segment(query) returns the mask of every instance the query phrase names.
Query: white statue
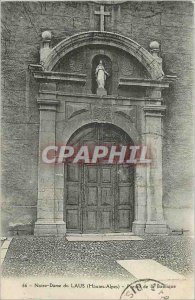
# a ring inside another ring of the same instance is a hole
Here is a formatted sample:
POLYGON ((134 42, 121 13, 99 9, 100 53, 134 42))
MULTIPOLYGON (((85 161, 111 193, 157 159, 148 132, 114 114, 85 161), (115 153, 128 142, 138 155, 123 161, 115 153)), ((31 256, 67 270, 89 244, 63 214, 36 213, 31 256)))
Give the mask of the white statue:
POLYGON ((108 75, 109 77, 109 75, 106 71, 103 65, 102 60, 100 60, 99 65, 97 67, 95 72, 97 84, 98 84, 98 88, 103 89, 105 89, 105 82, 108 75))

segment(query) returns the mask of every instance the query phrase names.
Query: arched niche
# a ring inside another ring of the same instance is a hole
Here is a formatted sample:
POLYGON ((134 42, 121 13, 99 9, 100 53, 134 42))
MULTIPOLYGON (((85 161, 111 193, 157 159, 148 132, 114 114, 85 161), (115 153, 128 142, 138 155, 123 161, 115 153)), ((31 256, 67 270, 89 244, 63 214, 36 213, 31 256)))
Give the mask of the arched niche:
POLYGON ((105 68, 105 70, 110 74, 108 75, 106 80, 105 87, 106 90, 108 95, 111 95, 112 93, 112 62, 110 58, 106 55, 102 54, 97 54, 99 55, 94 56, 92 60, 91 71, 91 79, 92 77, 91 88, 92 94, 96 94, 97 88, 97 83, 96 78, 95 71, 100 61, 101 60, 105 68))

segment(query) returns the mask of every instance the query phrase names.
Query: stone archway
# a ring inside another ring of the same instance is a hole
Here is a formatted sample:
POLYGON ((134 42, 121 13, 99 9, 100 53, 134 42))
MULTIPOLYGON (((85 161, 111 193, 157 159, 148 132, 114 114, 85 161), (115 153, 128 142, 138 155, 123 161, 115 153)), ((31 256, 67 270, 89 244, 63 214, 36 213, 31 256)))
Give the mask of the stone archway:
POLYGON ((125 37, 114 33, 106 32, 85 32, 71 37, 64 40, 51 49, 48 41, 44 41, 47 45, 41 51, 41 65, 32 66, 35 78, 40 82, 39 97, 37 101, 39 105, 40 113, 39 150, 40 155, 39 166, 39 189, 38 194, 37 217, 34 233, 38 235, 64 235, 66 232, 66 224, 63 219, 63 207, 64 187, 62 180, 64 173, 55 166, 45 166, 41 160, 41 151, 46 143, 54 145, 59 141, 59 136, 64 138, 65 144, 73 132, 77 129, 88 123, 96 122, 101 123, 111 123, 123 128, 125 132, 131 136, 135 142, 145 143, 148 145, 156 145, 157 147, 154 158, 155 168, 136 168, 135 200, 135 219, 133 223, 133 230, 136 234, 151 233, 166 233, 167 229, 163 214, 162 195, 162 116, 166 108, 161 97, 161 90, 169 86, 162 70, 162 63, 155 53, 152 54, 131 39, 125 37), (52 71, 54 67, 62 57, 74 50, 86 45, 91 45, 106 46, 123 50, 132 55, 147 69, 150 78, 146 80, 143 78, 136 80, 130 78, 126 81, 123 79, 116 84, 124 86, 128 85, 144 87, 147 91, 147 96, 137 99, 128 98, 126 99, 119 99, 117 95, 108 95, 104 98, 97 95, 90 95, 86 93, 78 96, 73 94, 69 95, 63 93, 59 93, 56 88, 59 82, 74 81, 84 82, 86 81, 82 74, 66 74, 52 71), (133 123, 132 114, 135 121, 139 123, 139 133, 136 127, 133 123), (137 119, 137 113, 139 110, 139 119, 137 119))
MULTIPOLYGON (((77 164, 69 163, 65 165, 65 193, 64 218, 66 225, 67 232, 82 233, 123 232, 127 232, 132 231, 132 224, 134 220, 134 166, 129 166, 125 165, 100 163, 96 164, 77 164)), ((106 144, 117 145, 133 145, 132 141, 126 133, 121 129, 111 124, 99 123, 93 123, 82 127, 70 138, 68 143, 77 147, 84 144, 90 146, 99 144, 108 145, 106 144)))

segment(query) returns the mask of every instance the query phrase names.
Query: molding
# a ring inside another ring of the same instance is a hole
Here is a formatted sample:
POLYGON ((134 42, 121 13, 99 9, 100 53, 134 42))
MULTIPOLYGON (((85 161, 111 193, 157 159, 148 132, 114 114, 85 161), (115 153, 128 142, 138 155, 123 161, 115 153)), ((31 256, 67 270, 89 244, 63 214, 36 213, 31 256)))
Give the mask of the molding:
POLYGON ((111 32, 89 31, 90 32, 85 32, 74 35, 68 38, 63 40, 54 47, 48 55, 45 61, 43 66, 45 71, 51 71, 61 58, 72 51, 81 47, 88 45, 93 45, 97 46, 97 45, 113 47, 117 48, 121 50, 125 51, 136 58, 147 70, 151 76, 152 80, 159 80, 163 79, 164 75, 162 68, 159 64, 157 60, 144 48, 133 40, 126 37, 122 35, 111 32))
POLYGON ((74 82, 85 83, 87 75, 86 74, 68 73, 62 72, 46 71, 44 70, 43 65, 35 64, 30 64, 28 67, 28 68, 32 73, 35 79, 45 82, 52 81, 69 81, 74 82))
POLYGON ((57 72, 39 71, 34 71, 33 74, 35 79, 46 81, 46 82, 51 81, 66 81, 77 82, 85 84, 86 80, 86 76, 85 74, 67 73, 61 72, 57 72))
POLYGON ((161 118, 164 114, 166 110, 166 106, 164 105, 161 106, 157 105, 150 105, 143 107, 144 113, 145 111, 145 116, 148 117, 159 117, 161 118))
POLYGON ((145 116, 149 117, 147 116, 154 117, 160 117, 160 119, 163 115, 161 112, 157 113, 150 113, 146 112, 145 115, 145 116))
POLYGON ((167 81, 154 80, 138 78, 120 78, 119 81, 119 87, 128 86, 137 86, 148 87, 168 88, 169 86, 169 82, 167 81))
POLYGON ((83 94, 77 93, 79 94, 73 94, 60 91, 54 91, 42 90, 38 93, 43 94, 50 94, 60 96, 64 96, 69 98, 67 99, 74 98, 86 98, 98 100, 101 102, 102 101, 110 100, 113 101, 113 100, 120 101, 126 101, 124 100, 131 101, 147 101, 152 100, 148 97, 139 97, 141 98, 131 97, 118 96, 110 95, 106 95, 102 97, 100 97, 96 94, 83 94))
POLYGON ((60 102, 59 100, 43 99, 37 99, 37 103, 39 104, 39 110, 55 111, 56 111, 57 107, 57 106, 60 102))
POLYGON ((145 234, 163 234, 167 235, 168 233, 168 228, 165 221, 161 222, 163 221, 149 221, 146 223, 145 234))
POLYGON ((33 73, 36 72, 44 71, 43 70, 43 66, 40 64, 29 64, 28 66, 28 70, 33 73))
POLYGON ((51 222, 47 221, 47 220, 43 222, 43 221, 38 219, 36 223, 35 224, 34 231, 34 235, 37 236, 65 236, 66 232, 66 223, 62 221, 60 222, 55 222, 57 221, 51 222))
POLYGON ((40 104, 45 105, 43 104, 48 105, 58 105, 59 104, 59 100, 55 100, 45 99, 37 99, 37 103, 40 104))
POLYGON ((164 105, 160 106, 156 105, 149 105, 142 108, 145 110, 143 111, 152 113, 155 112, 153 113, 158 112, 164 112, 166 110, 166 106, 164 105))

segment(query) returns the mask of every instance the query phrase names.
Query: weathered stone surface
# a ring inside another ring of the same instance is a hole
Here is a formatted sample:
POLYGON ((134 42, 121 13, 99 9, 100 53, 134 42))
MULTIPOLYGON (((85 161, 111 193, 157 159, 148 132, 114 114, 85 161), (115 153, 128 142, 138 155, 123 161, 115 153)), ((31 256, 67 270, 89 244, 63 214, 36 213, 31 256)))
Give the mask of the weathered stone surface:
POLYGON ((189 15, 180 15, 180 17, 177 16, 179 15, 172 13, 173 14, 165 13, 167 14, 162 14, 161 23, 161 24, 166 26, 169 27, 183 27, 192 28, 193 26, 193 16, 188 14, 189 15))
POLYGON ((31 230, 33 230, 35 219, 36 221, 37 207, 35 206, 15 206, 8 204, 6 204, 2 206, 2 211, 1 209, 2 217, 1 221, 2 223, 2 233, 6 234, 7 235, 13 235, 13 232, 10 231, 10 227, 9 224, 12 223, 16 223, 24 218, 27 217, 27 219, 29 219, 28 223, 31 223, 31 230))
MULTIPOLYGON (((17 159, 20 159, 21 156, 22 161, 24 156, 28 157, 28 156, 32 158, 33 160, 33 156, 35 159, 38 158, 38 141, 37 139, 33 141, 34 140, 27 139, 21 138, 23 139, 14 139, 12 140, 7 138, 7 136, 5 136, 5 138, 3 141, 2 147, 3 151, 3 155, 7 156, 11 156, 12 154, 13 158, 17 155, 17 159)), ((15 161, 17 164, 16 160, 16 156, 15 159, 15 161)))
MULTIPOLYGON (((71 35, 85 31, 99 29, 99 17, 94 15, 94 11, 99 9, 99 4, 91 2, 47 2, 6 2, 2 3, 2 87, 2 134, 3 140, 2 145, 3 191, 6 204, 3 226, 8 231, 7 223, 14 221, 23 214, 29 214, 33 221, 36 219, 36 207, 38 184, 38 137, 39 115, 37 100, 39 87, 28 70, 28 64, 39 64, 39 51, 42 31, 49 29, 52 33, 52 47, 71 35)), ((165 73, 177 75, 177 79, 163 95, 167 107, 167 111, 164 119, 163 142, 163 201, 165 212, 165 216, 171 228, 179 228, 181 223, 186 223, 190 211, 192 199, 191 195, 192 157, 192 96, 193 12, 193 4, 189 2, 138 2, 131 1, 106 6, 106 11, 110 12, 111 16, 105 18, 105 27, 107 31, 119 33, 134 40, 147 49, 152 40, 157 40, 161 45, 161 55, 163 59, 163 69, 165 73)), ((55 71, 72 72, 86 71, 87 76, 91 78, 89 67, 94 54, 101 54, 108 55, 114 61, 113 68, 113 93, 118 96, 125 97, 143 97, 145 92, 140 88, 132 88, 118 89, 118 79, 121 75, 135 77, 147 77, 137 60, 126 56, 123 52, 106 46, 102 49, 91 47, 79 48, 79 51, 71 53, 56 67, 55 71)), ((57 217, 62 218, 62 204, 61 200, 64 181, 64 173, 56 171, 55 182, 56 191, 54 196, 53 176, 43 169, 40 178, 40 184, 43 188, 47 183, 51 190, 46 190, 40 196, 46 199, 52 195, 59 210, 57 217)), ((56 88, 59 93, 72 94, 92 94, 90 79, 85 86, 78 83, 58 83, 56 88)), ((55 117, 53 113, 44 111, 40 130, 45 133, 45 138, 40 140, 45 145, 55 138, 53 130, 55 117)), ((107 108, 102 112, 96 98, 82 100, 76 96, 72 101, 98 105, 93 113, 98 121, 112 121, 113 116, 107 108)), ((57 108, 56 128, 61 132, 68 126, 65 121, 68 114, 71 119, 71 112, 65 114, 65 101, 63 100, 57 108)), ((129 100, 120 99, 103 99, 110 105, 129 105, 129 100)), ((88 112, 79 115, 74 115, 74 123, 78 124, 88 118, 88 112)), ((143 129, 141 124, 142 118, 142 109, 138 108, 137 116, 139 132, 143 129)), ((130 105, 144 105, 141 101, 134 101, 130 105)), ((48 215, 43 211, 41 216, 44 218, 48 215)), ((123 123, 120 118, 121 127, 123 123)))
POLYGON ((37 189, 37 174, 38 160, 38 156, 36 157, 28 155, 9 155, 2 157, 2 182, 4 187, 8 187, 13 190, 13 199, 14 197, 14 192, 15 188, 18 189, 37 189))
POLYGON ((4 106, 2 109, 2 116, 3 122, 8 123, 13 123, 11 124, 18 123, 29 123, 33 124, 34 123, 38 124, 39 122, 39 115, 37 109, 29 109, 23 106, 17 107, 19 106, 4 106))
POLYGON ((64 189, 62 188, 56 188, 55 191, 55 198, 58 202, 58 200, 63 200, 64 198, 64 189))
POLYGON ((16 186, 13 188, 12 184, 11 186, 7 185, 7 186, 4 185, 2 189, 2 201, 6 200, 6 205, 8 205, 16 207, 31 207, 36 206, 37 202, 38 189, 37 191, 37 189, 33 187, 33 190, 31 187, 27 188, 23 188, 19 186, 19 188, 16 186), (30 194, 30 198, 29 196, 30 194))
MULTIPOLYGON (((33 140, 37 142, 39 131, 39 124, 17 124, 7 123, 3 123, 2 126, 2 131, 3 139, 8 140, 8 143, 10 143, 14 140, 20 140, 19 143, 21 143, 21 139, 23 143, 24 141, 25 140, 29 140, 29 143, 33 144, 33 140), (11 138, 11 142, 10 140, 11 138)), ((7 142, 5 142, 6 144, 7 146, 7 142)), ((14 145, 13 143, 12 148, 14 145)))
POLYGON ((169 220, 169 226, 172 230, 174 227, 174 230, 182 230, 182 229, 191 231, 190 230, 193 226, 193 210, 192 208, 188 206, 187 208, 183 208, 181 209, 177 207, 169 208, 165 207, 164 210, 165 214, 165 218, 169 220), (174 218, 171 216, 174 215, 174 218), (184 225, 185 223, 185 227, 184 225))

